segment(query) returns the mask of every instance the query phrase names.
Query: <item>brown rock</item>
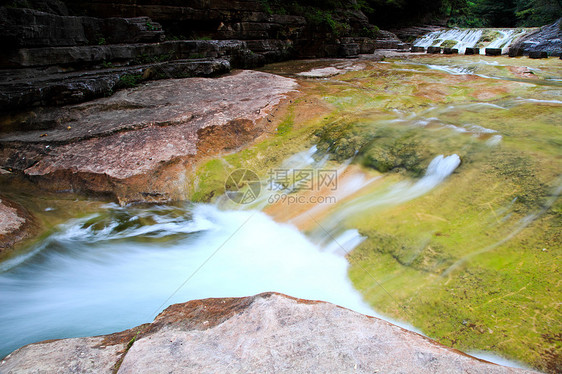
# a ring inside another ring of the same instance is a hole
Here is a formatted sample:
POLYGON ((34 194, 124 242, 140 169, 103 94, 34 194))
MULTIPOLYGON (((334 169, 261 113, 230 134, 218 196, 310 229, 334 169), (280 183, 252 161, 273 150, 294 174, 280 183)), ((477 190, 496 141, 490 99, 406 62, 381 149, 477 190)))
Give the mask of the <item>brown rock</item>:
POLYGON ((5 198, 0 198, 0 253, 5 250, 10 248, 17 242, 29 236, 32 232, 35 225, 31 216, 25 209, 18 204, 5 198))
POLYGON ((214 79, 198 78, 158 81, 117 93, 113 96, 78 105, 35 114, 31 119, 39 130, 10 134, 0 139, 0 164, 20 171, 45 188, 56 190, 72 190, 116 195, 122 202, 137 201, 163 201, 186 197, 185 168, 195 157, 215 154, 225 149, 232 150, 245 145, 263 132, 262 123, 270 111, 297 85, 294 80, 270 74, 252 71, 243 71, 236 74, 214 79), (210 137, 215 137, 213 146, 204 147, 210 137))
POLYGON ((360 314, 329 303, 298 299, 275 293, 264 293, 253 297, 197 300, 170 306, 150 324, 105 337, 69 339, 32 344, 15 351, 0 364, 0 371, 8 373, 33 372, 56 372, 60 373, 81 372, 110 373, 112 368, 118 368, 117 373, 162 373, 283 372, 306 373, 314 372, 395 373, 530 373, 530 371, 492 364, 439 344, 432 340, 379 319, 360 314), (130 347, 119 366, 120 355, 128 338, 130 347))

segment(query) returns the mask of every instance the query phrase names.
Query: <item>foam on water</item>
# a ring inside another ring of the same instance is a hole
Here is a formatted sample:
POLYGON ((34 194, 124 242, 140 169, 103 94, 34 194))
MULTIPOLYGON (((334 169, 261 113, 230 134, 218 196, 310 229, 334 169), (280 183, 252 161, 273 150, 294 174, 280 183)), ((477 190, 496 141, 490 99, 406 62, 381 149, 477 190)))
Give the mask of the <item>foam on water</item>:
POLYGON ((71 221, 48 238, 20 264, 0 274, 0 328, 3 338, 0 342, 0 357, 23 344, 46 339, 103 334, 123 330, 152 320, 157 312, 170 304, 199 298, 247 296, 267 291, 276 291, 302 298, 324 300, 367 314, 374 314, 351 284, 347 276, 348 262, 336 251, 342 244, 348 252, 363 239, 351 231, 338 239, 338 244, 328 242, 324 248, 315 244, 291 225, 277 223, 263 213, 256 211, 222 211, 212 205, 199 205, 194 207, 176 208, 169 212, 158 211, 159 207, 145 210, 115 207, 109 208, 109 217, 100 216, 71 221), (140 214, 154 224, 134 225, 140 214), (185 286, 167 300, 187 280, 185 286))

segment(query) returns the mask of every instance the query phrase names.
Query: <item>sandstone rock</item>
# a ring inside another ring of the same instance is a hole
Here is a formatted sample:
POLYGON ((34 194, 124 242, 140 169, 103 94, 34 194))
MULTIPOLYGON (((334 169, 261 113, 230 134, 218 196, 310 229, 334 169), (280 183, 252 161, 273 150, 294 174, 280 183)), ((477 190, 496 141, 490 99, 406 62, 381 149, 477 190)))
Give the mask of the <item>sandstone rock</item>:
POLYGON ((155 373, 289 372, 300 373, 322 372, 341 373, 345 372, 364 373, 461 373, 531 373, 529 371, 501 366, 469 356, 441 345, 429 339, 376 318, 366 316, 329 303, 297 299, 277 293, 264 293, 253 297, 197 300, 170 306, 150 324, 105 337, 68 339, 32 344, 15 351, 4 359, 0 365, 0 371, 7 373, 36 372, 56 372, 60 373, 81 372, 110 373, 114 366, 120 374, 148 372, 155 373), (132 342, 119 367, 120 353, 124 351, 126 338, 132 342))
POLYGON ((414 53, 423 52, 421 53, 425 52, 425 47, 416 46, 412 46, 411 51, 412 52, 414 53))
POLYGON ((5 250, 12 247, 17 242, 23 239, 31 234, 33 226, 33 219, 25 209, 18 204, 4 198, 0 198, 0 253, 5 250))
MULTIPOLYGON (((73 104, 111 95, 124 81, 131 85, 137 81, 173 78, 198 77, 206 77, 215 76, 229 72, 231 67, 229 61, 222 59, 201 59, 199 60, 181 60, 128 67, 92 71, 64 73, 66 72, 46 74, 33 69, 19 71, 19 76, 4 72, 5 79, 0 85, 0 110, 5 112, 26 109, 41 106, 48 106, 73 104)), ((23 129, 29 128, 29 124, 23 123, 23 129)))
POLYGON ((395 49, 404 50, 409 49, 409 45, 403 42, 394 34, 388 31, 380 30, 377 38, 375 44, 376 49, 395 49))
POLYGON ((8 374, 45 373, 114 373, 113 368, 126 351, 127 342, 121 342, 117 344, 106 344, 103 337, 91 337, 89 338, 79 338, 45 342, 26 346, 9 356, 0 363, 0 372, 8 374))
POLYGON ((422 26, 414 26, 397 29, 392 29, 389 31, 393 33, 404 42, 411 42, 431 32, 444 30, 446 28, 442 27, 433 25, 426 25, 422 26))
POLYGON ((500 48, 485 48, 485 54, 488 56, 500 56, 502 53, 502 49, 500 48))
POLYGON ((294 80, 270 74, 252 71, 243 71, 236 74, 215 79, 202 78, 182 79, 153 82, 117 93, 111 97, 69 107, 30 113, 19 127, 42 129, 3 135, 0 139, 0 164, 23 173, 44 188, 55 190, 69 190, 115 195, 121 202, 138 201, 164 201, 186 197, 187 184, 184 180, 185 169, 197 156, 213 154, 225 149, 236 149, 250 142, 265 131, 261 125, 267 116, 286 95, 298 86, 294 80), (211 146, 206 139, 215 136, 216 140, 211 146))
POLYGON ((436 47, 432 46, 427 48, 427 53, 432 54, 440 54, 442 50, 442 48, 440 47, 436 47))
POLYGON ((248 50, 244 42, 236 40, 207 41, 199 40, 183 40, 181 41, 170 41, 159 43, 124 44, 116 45, 60 47, 32 48, 23 48, 0 58, 0 67, 8 68, 13 67, 32 67, 56 65, 89 65, 114 62, 137 64, 143 64, 168 60, 208 58, 226 58, 237 55, 248 50))
POLYGON ((443 50, 443 54, 458 54, 458 49, 450 48, 444 48, 443 50))

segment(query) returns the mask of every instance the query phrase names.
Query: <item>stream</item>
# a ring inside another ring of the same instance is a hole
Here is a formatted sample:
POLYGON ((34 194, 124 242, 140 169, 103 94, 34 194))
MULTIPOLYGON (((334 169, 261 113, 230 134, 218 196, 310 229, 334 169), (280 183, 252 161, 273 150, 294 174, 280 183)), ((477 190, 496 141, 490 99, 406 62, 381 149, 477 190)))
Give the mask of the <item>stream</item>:
MULTIPOLYGON (((292 225, 279 223, 258 210, 224 210, 209 204, 189 204, 174 206, 121 207, 109 203, 102 212, 66 223, 25 254, 0 264, 0 316, 0 328, 4 337, 0 343, 0 357, 25 344, 46 339, 107 334, 149 322, 168 305, 189 300, 213 297, 241 297, 268 291, 280 292, 299 298, 327 301, 369 315, 378 315, 364 302, 347 277, 348 263, 344 256, 362 241, 355 230, 340 232, 335 224, 328 232, 308 238, 292 225)), ((425 177, 414 183, 401 182, 378 200, 379 204, 397 204, 427 192, 444 180, 460 163, 457 155, 446 157, 439 156, 431 163, 425 177)), ((300 167, 314 164, 309 150, 290 158, 300 167)), ((338 214, 352 214, 348 207, 338 214)), ((364 185, 353 185, 352 189, 360 189, 364 185)))
MULTIPOLYGON (((395 61, 386 82, 412 75, 428 80, 426 86, 438 93, 443 74, 450 75, 468 93, 473 84, 468 80, 492 82, 489 90, 475 91, 469 100, 448 101, 448 96, 441 104, 425 103, 415 110, 399 108, 403 96, 413 102, 414 94, 400 92, 409 86, 398 83, 379 96, 340 97, 328 95, 333 90, 339 93, 348 90, 370 93, 373 88, 360 86, 364 79, 379 79, 376 67, 366 73, 354 70, 345 83, 338 77, 314 81, 327 102, 337 107, 356 100, 359 110, 353 115, 379 131, 398 128, 413 137, 411 130, 433 150, 420 174, 358 172, 352 157, 336 164, 314 144, 279 163, 286 170, 336 170, 342 177, 334 194, 337 206, 314 205, 281 219, 266 213, 273 196, 298 192, 294 184, 266 192, 265 176, 261 175, 262 195, 250 205, 234 204, 224 195, 212 204, 181 203, 166 205, 131 205, 123 207, 111 202, 95 213, 67 221, 24 250, 0 263, 0 358, 23 345, 42 340, 108 334, 150 322, 170 304, 211 297, 241 297, 268 291, 284 293, 294 297, 327 301, 365 314, 383 317, 364 300, 366 295, 352 285, 347 255, 367 239, 353 223, 364 215, 376 215, 385 209, 404 206, 437 190, 456 174, 474 172, 480 167, 481 157, 530 136, 482 119, 497 118, 524 105, 535 105, 536 110, 553 107, 560 116, 561 93, 557 68, 530 67, 543 81, 518 82, 498 62, 478 59, 425 59, 421 61, 395 61), (503 79, 513 85, 516 97, 505 97, 498 82, 503 79), (380 117, 368 104, 370 100, 384 106, 385 115, 380 117), (314 218, 315 226, 305 231, 299 224, 314 218)), ((498 226, 511 224, 512 205, 519 201, 508 192, 489 205, 498 226)), ((539 150, 556 154, 557 142, 545 136, 546 142, 528 142, 530 151, 539 150)), ((448 222, 436 212, 447 201, 425 214, 423 205, 415 214, 432 222, 448 222)), ((481 37, 473 30, 459 36, 468 45, 481 37)), ((514 364, 487 354, 486 359, 509 365, 514 364)), ((415 331, 415 327, 389 319, 394 323, 415 331)), ((392 278, 399 278, 399 271, 389 271, 392 278)), ((434 279, 430 269, 421 272, 434 279)), ((538 219, 545 213, 544 209, 533 218, 538 219)), ((421 94, 415 100, 429 100, 421 94)), ((478 224, 486 220, 475 215, 478 224)), ((536 131, 545 131, 540 123, 536 131)), ((439 239, 448 237, 439 232, 439 239)), ((556 194, 548 208, 557 200, 556 194)), ((474 181, 464 182, 463 188, 474 181)))

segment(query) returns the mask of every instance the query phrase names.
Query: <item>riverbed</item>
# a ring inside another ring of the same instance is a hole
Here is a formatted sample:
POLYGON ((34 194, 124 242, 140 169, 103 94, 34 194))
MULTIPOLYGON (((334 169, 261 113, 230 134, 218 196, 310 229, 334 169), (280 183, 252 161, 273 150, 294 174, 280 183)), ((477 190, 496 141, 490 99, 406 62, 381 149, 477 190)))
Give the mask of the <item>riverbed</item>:
MULTIPOLYGON (((121 205, 100 201, 89 211, 53 227, 0 264, 0 328, 4 333, 0 357, 24 344, 39 340, 110 333, 148 322, 169 304, 207 297, 245 296, 265 291, 277 291, 296 297, 329 301, 366 314, 379 315, 418 330, 450 346, 469 351, 485 351, 544 370, 560 350, 560 257, 562 146, 562 71, 560 60, 509 59, 480 56, 417 56, 379 61, 369 59, 289 62, 267 66, 264 70, 298 79, 302 96, 294 100, 274 133, 243 151, 200 162, 191 180, 192 201, 166 205, 121 205), (233 200, 224 181, 237 169, 251 170, 260 182, 260 192, 248 201, 233 200)), ((61 202, 35 204, 43 216, 56 215, 61 202)))

